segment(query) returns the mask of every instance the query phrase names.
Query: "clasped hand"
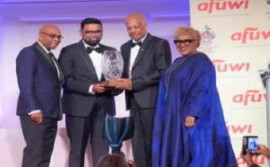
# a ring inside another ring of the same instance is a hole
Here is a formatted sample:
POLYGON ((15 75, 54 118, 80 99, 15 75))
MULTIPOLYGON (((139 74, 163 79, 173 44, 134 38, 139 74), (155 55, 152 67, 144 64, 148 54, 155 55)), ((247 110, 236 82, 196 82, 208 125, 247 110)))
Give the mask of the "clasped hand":
POLYGON ((92 91, 96 93, 102 93, 106 91, 105 84, 106 83, 100 82, 102 83, 97 83, 93 85, 92 91))
POLYGON ((132 81, 129 79, 117 79, 113 80, 105 81, 98 83, 94 84, 92 90, 93 92, 98 93, 103 93, 107 90, 114 90, 112 89, 119 90, 132 90, 133 86, 132 81))
POLYGON ((124 78, 120 79, 117 79, 113 80, 105 81, 101 83, 104 88, 105 86, 105 90, 106 88, 108 89, 112 89, 127 90, 132 90, 133 86, 132 81, 129 79, 124 78))

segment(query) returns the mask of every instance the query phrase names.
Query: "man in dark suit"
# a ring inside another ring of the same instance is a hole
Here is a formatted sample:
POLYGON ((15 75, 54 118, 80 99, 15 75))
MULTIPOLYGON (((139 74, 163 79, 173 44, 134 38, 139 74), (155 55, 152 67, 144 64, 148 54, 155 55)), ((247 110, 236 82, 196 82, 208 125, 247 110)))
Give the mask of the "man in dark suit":
POLYGON ((147 24, 145 18, 140 14, 135 13, 130 15, 126 18, 126 25, 128 33, 131 39, 120 47, 124 60, 124 76, 128 79, 121 79, 122 83, 116 88, 125 89, 126 91, 127 108, 131 110, 131 115, 134 119, 134 133, 132 141, 132 145, 134 158, 139 167, 151 167, 151 156, 152 134, 153 118, 155 107, 159 81, 162 73, 171 63, 171 53, 169 43, 165 40, 152 35, 147 32, 147 24))
POLYGON ((32 45, 21 50, 16 60, 16 66, 17 78, 20 91, 17 107, 17 115, 19 115, 23 134, 26 142, 26 146, 23 152, 23 158, 22 167, 48 167, 50 162, 51 155, 53 150, 55 138, 57 130, 57 121, 61 118, 60 97, 61 85, 63 81, 63 74, 57 63, 57 61, 51 52, 51 49, 55 49, 61 41, 62 36, 58 27, 54 25, 45 25, 40 29, 39 34, 38 41, 32 45))
POLYGON ((101 82, 105 79, 102 74, 102 52, 106 50, 115 50, 114 48, 100 44, 100 41, 102 37, 102 24, 100 20, 93 18, 86 18, 81 23, 81 28, 80 32, 82 40, 77 43, 68 46, 62 49, 59 60, 59 62, 64 72, 66 81, 64 85, 63 102, 63 111, 66 115, 66 126, 68 135, 70 142, 69 167, 84 167, 84 162, 85 152, 90 134, 90 140, 92 151, 92 158, 94 166, 96 166, 97 162, 100 157, 108 152, 108 145, 103 135, 103 126, 104 114, 106 112, 112 115, 114 114, 114 105, 113 96, 107 91, 101 82))

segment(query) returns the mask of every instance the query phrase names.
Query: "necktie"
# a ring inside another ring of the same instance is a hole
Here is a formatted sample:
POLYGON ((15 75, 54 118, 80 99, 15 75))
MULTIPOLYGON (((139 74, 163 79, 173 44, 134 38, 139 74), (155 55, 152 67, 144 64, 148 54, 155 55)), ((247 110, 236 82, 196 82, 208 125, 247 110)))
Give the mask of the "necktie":
POLYGON ((48 54, 52 63, 54 66, 55 67, 56 67, 55 62, 55 58, 53 53, 49 52, 48 54))
POLYGON ((134 43, 136 42, 132 42, 132 47, 133 47, 137 46, 135 45, 142 46, 142 42, 141 41, 139 42, 134 43))
POLYGON ((101 47, 97 47, 95 48, 91 47, 87 47, 87 49, 86 49, 88 54, 91 54, 93 52, 91 51, 96 51, 98 53, 102 53, 102 51, 101 47))
POLYGON ((58 63, 56 58, 55 58, 54 54, 50 52, 48 55, 49 55, 54 65, 54 66, 56 69, 58 76, 58 78, 61 84, 64 80, 64 75, 58 63))

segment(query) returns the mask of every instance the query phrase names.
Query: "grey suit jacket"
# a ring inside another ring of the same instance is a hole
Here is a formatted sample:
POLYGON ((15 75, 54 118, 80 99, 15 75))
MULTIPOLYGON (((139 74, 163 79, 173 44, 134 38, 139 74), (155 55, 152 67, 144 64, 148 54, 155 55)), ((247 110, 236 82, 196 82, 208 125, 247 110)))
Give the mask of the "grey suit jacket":
MULTIPOLYGON (((171 63, 171 52, 169 44, 165 39, 158 38, 148 33, 148 34, 143 43, 136 58, 131 72, 132 74, 133 91, 126 91, 127 109, 129 109, 130 105, 130 97, 133 96, 136 100, 140 107, 145 108, 154 108, 156 100, 158 88, 158 85, 161 75, 164 71, 171 63)), ((129 62, 132 44, 131 40, 121 45, 121 52, 123 56, 124 62, 124 72, 123 77, 128 78, 129 68, 129 62)))
MULTIPOLYGON (((89 93, 89 86, 96 83, 100 82, 96 74, 95 69, 82 41, 65 47, 61 51, 59 59, 59 63, 63 70, 65 77, 65 81, 62 101, 63 103, 63 112, 68 115, 85 117, 89 115, 92 111, 92 109, 96 102, 97 98, 102 98, 104 101, 104 105, 105 111, 112 115, 115 113, 114 107, 114 103, 113 96, 109 93, 97 94, 93 94, 89 93)), ((99 46, 104 50, 115 50, 114 48, 103 45, 99 46)))

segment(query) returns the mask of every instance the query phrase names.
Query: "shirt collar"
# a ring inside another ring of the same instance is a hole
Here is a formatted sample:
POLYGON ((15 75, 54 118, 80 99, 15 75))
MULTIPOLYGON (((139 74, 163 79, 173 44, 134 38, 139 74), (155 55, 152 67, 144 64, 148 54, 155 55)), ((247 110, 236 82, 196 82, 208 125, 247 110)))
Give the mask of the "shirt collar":
POLYGON ((50 52, 41 42, 37 41, 37 42, 44 50, 48 55, 50 52))

